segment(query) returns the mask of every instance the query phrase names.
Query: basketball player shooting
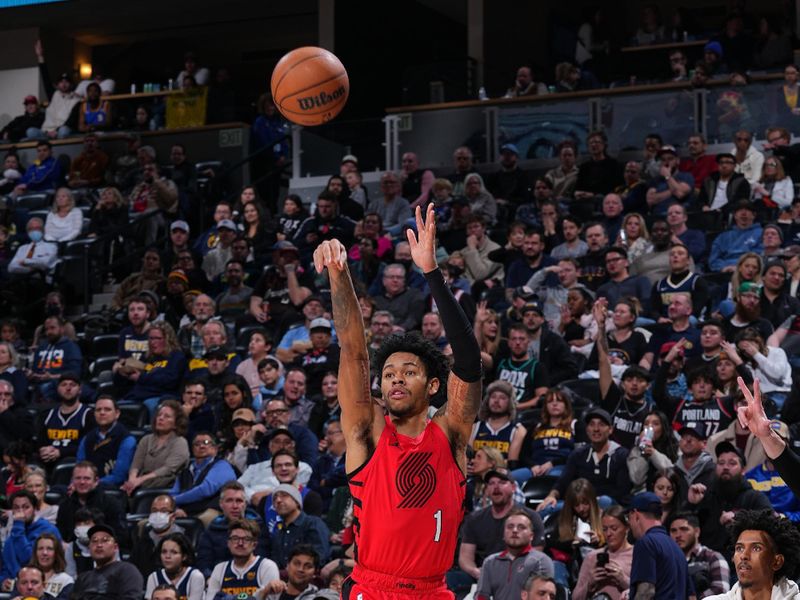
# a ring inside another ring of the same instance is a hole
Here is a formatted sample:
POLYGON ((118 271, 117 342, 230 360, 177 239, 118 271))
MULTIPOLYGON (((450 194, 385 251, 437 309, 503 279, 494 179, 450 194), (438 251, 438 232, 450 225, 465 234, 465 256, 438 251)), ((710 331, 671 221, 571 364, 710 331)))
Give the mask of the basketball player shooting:
POLYGON ((446 284, 435 260, 435 223, 431 205, 423 219, 420 208, 416 209, 417 232, 407 231, 413 261, 424 273, 453 351, 452 369, 438 348, 415 333, 393 335, 386 339, 375 355, 375 371, 380 377, 383 408, 372 401, 370 389, 371 373, 362 317, 347 264, 346 248, 337 240, 323 242, 313 254, 317 272, 327 267, 331 285, 334 322, 341 348, 338 384, 342 426, 347 445, 346 466, 354 507, 356 566, 341 592, 344 600, 364 600, 417 597, 424 594, 442 600, 454 597, 445 586, 444 575, 452 564, 465 497, 466 446, 480 404, 482 371, 480 351, 469 321, 446 284), (447 402, 430 420, 427 416, 431 398, 446 384, 447 402))

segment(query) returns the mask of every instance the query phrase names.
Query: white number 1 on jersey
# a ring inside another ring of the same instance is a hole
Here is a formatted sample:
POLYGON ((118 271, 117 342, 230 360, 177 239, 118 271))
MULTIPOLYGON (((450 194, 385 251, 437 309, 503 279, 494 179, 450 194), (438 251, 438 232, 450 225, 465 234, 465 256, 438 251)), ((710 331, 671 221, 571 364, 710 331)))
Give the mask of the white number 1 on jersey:
POLYGON ((440 540, 442 529, 442 510, 440 509, 434 513, 434 518, 436 521, 436 529, 434 537, 434 542, 439 542, 440 540))

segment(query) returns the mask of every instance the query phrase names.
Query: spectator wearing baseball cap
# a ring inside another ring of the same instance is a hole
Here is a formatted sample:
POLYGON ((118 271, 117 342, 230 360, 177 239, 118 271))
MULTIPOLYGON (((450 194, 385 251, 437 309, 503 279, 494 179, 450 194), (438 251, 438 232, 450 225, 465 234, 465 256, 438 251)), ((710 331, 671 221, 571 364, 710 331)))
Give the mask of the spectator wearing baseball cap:
POLYGON ((539 362, 547 375, 550 387, 565 381, 577 377, 578 369, 576 360, 569 347, 562 337, 548 328, 545 323, 544 309, 540 300, 536 298, 527 302, 520 311, 522 315, 522 324, 527 330, 529 341, 528 351, 530 358, 539 362))
POLYGON ((18 142, 25 138, 29 129, 40 129, 44 121, 45 115, 41 109, 37 97, 33 95, 26 95, 23 102, 24 108, 24 113, 16 117, 0 130, 0 137, 3 141, 14 142, 18 142))
POLYGON ((487 176, 485 184, 487 188, 499 204, 508 204, 508 211, 511 216, 520 205, 528 201, 531 192, 530 179, 530 174, 519 166, 519 151, 516 145, 512 143, 505 143, 500 148, 499 170, 487 176))
POLYGON ((231 248, 233 241, 236 239, 238 230, 236 224, 230 219, 223 219, 217 223, 218 242, 216 246, 206 254, 203 260, 202 268, 209 280, 213 280, 225 271, 225 266, 230 259, 232 251, 231 248))
POLYGON ((74 585, 72 593, 77 598, 113 598, 117 600, 137 600, 141 597, 144 586, 143 576, 132 562, 120 560, 119 555, 119 547, 116 534, 111 527, 103 524, 97 524, 89 529, 89 550, 94 563, 94 568, 79 575, 74 585), (108 590, 107 594, 96 590, 108 590))
POLYGON ((662 145, 657 154, 660 163, 658 176, 652 182, 647 192, 646 198, 651 214, 666 216, 668 206, 674 202, 683 203, 687 201, 692 193, 695 183, 694 178, 691 173, 678 170, 679 161, 676 149, 671 145, 662 145))
POLYGON ((614 504, 627 504, 630 498, 631 486, 627 464, 628 450, 610 439, 613 431, 613 421, 611 415, 601 407, 591 407, 584 414, 583 419, 586 425, 586 433, 589 443, 577 448, 570 453, 563 471, 552 490, 536 510, 552 512, 561 508, 560 498, 563 498, 569 484, 576 479, 585 478, 591 483, 596 491, 600 508, 606 508, 614 504))
POLYGON ((309 322, 309 339, 311 346, 294 360, 294 364, 303 368, 307 376, 307 396, 312 397, 321 393, 322 381, 327 371, 338 372, 340 352, 338 344, 333 343, 332 336, 333 329, 331 321, 322 317, 318 317, 309 322))
POLYGON ((749 183, 742 174, 736 171, 736 158, 731 152, 720 152, 715 157, 718 170, 708 175, 701 184, 697 202, 704 212, 715 211, 718 216, 724 208, 725 213, 738 202, 744 200, 749 200, 751 189, 749 183))
POLYGON ((705 527, 701 533, 701 543, 721 553, 729 559, 732 555, 729 535, 727 527, 733 520, 736 510, 751 510, 772 509, 770 502, 766 495, 751 486, 744 478, 745 459, 740 449, 733 443, 723 441, 715 447, 716 467, 716 476, 710 485, 696 484, 689 487, 687 499, 690 508, 696 512, 701 523, 714 523, 722 526, 705 527))

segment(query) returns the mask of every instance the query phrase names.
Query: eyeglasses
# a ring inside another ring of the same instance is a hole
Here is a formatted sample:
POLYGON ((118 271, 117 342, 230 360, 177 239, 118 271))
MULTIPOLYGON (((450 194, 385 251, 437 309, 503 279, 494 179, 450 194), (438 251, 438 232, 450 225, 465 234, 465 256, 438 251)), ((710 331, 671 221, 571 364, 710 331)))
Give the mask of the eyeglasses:
POLYGON ((254 538, 249 536, 229 536, 228 541, 234 544, 243 544, 252 543, 254 540, 254 538))

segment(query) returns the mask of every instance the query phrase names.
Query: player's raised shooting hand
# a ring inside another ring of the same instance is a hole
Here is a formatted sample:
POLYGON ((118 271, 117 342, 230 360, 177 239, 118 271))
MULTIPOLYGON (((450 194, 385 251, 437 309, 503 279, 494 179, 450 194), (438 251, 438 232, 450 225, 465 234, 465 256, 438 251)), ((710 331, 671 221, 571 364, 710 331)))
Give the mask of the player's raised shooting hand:
POLYGON ((435 270, 438 266, 435 258, 436 240, 436 231, 433 204, 428 205, 424 221, 423 221, 421 208, 417 207, 415 211, 417 229, 416 233, 410 229, 406 232, 411 251, 412 258, 414 262, 425 274, 435 270))
POLYGON ((765 413, 761 398, 759 379, 755 379, 753 385, 753 392, 752 394, 741 377, 737 378, 739 387, 746 401, 746 405, 738 407, 737 411, 740 424, 743 428, 747 428, 758 438, 769 437, 771 429, 770 421, 765 413))
POLYGON ((343 271, 346 267, 347 263, 347 251, 343 244, 339 241, 334 239, 334 240, 325 241, 320 244, 314 252, 313 258, 316 270, 319 274, 327 267, 330 273, 343 271))

